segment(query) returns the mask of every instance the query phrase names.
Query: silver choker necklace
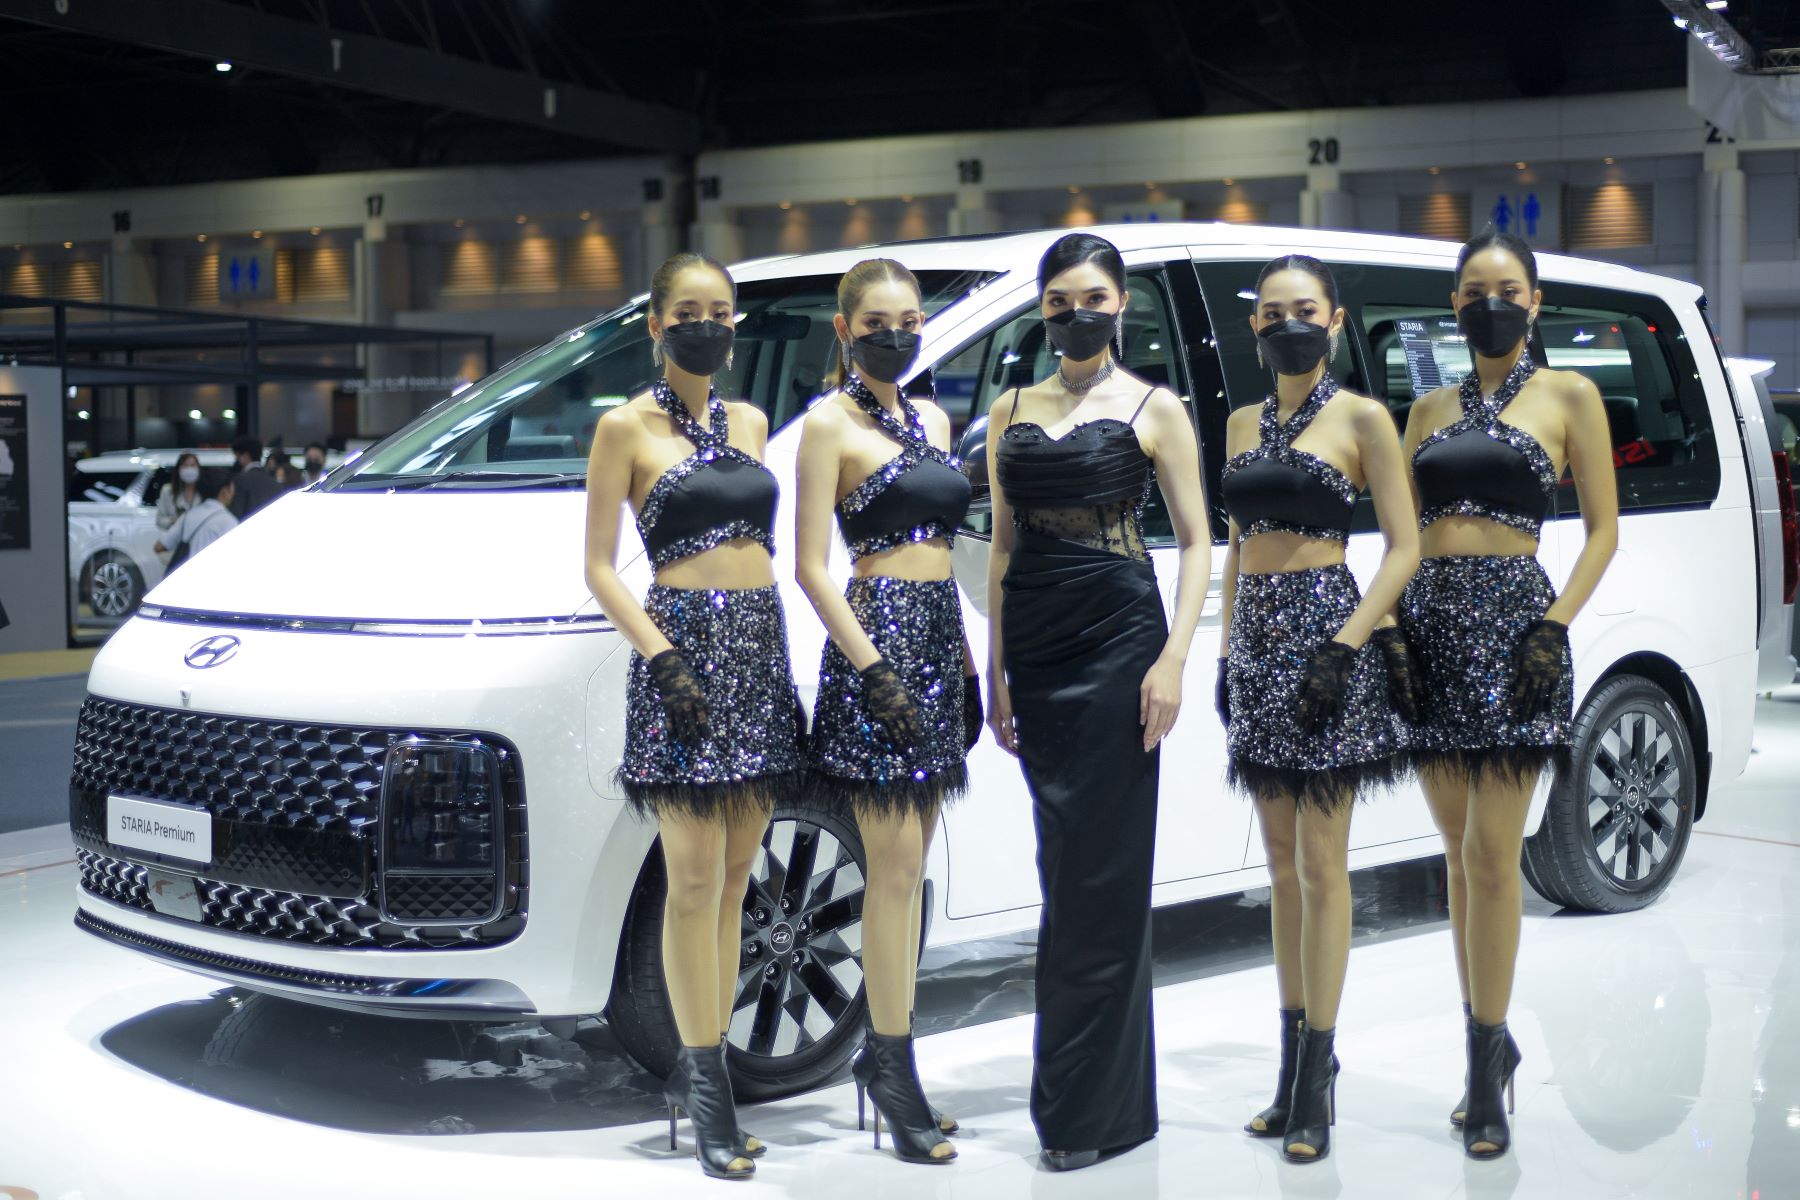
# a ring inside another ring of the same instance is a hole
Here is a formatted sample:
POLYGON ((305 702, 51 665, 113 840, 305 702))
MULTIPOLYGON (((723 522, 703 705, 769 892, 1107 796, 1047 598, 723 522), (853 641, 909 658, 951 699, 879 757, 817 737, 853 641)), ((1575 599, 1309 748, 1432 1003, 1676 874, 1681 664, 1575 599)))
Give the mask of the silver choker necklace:
POLYGON ((1057 374, 1059 383, 1066 391, 1077 397, 1083 397, 1111 376, 1117 367, 1115 361, 1109 357, 1091 376, 1079 382, 1070 381, 1059 365, 1057 374))

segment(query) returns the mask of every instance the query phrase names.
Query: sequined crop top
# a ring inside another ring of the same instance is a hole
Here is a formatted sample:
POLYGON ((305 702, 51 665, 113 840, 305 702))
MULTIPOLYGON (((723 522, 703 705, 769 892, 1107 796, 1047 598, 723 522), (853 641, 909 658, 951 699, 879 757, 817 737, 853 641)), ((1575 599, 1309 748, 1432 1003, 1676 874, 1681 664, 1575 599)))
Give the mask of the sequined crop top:
POLYGON ((853 561, 904 544, 939 539, 951 542, 970 505, 972 489, 954 457, 930 443, 917 410, 903 394, 900 399, 903 421, 890 414, 860 379, 853 375, 847 380, 843 390, 902 450, 857 485, 837 505, 838 522, 853 561))
POLYGON ((1473 371, 1462 379, 1459 395, 1463 416, 1426 437, 1413 454, 1413 473, 1421 503, 1420 529, 1446 516, 1469 516, 1489 519, 1537 537, 1543 520, 1553 511, 1558 474, 1547 453, 1533 436, 1500 420, 1500 416, 1538 367, 1523 355, 1491 398, 1482 398, 1478 376, 1473 371))
POLYGON ((664 379, 653 386, 653 397, 695 448, 695 452, 668 469, 653 484, 636 518, 637 528, 656 569, 740 538, 753 540, 773 554, 773 526, 777 495, 776 478, 760 462, 729 444, 725 406, 715 393, 709 401, 709 428, 701 428, 664 379))
POLYGON ((1265 400, 1259 420, 1260 444, 1231 458, 1224 466, 1220 490, 1225 507, 1238 526, 1240 542, 1266 532, 1287 532, 1314 539, 1347 543, 1358 489, 1341 470, 1315 455, 1294 449, 1292 443, 1338 390, 1337 382, 1327 373, 1286 423, 1279 419, 1277 397, 1272 394, 1265 400))
POLYGON ((1057 439, 1035 422, 1013 422, 1018 396, 1016 391, 1008 423, 1000 436, 995 469, 1017 529, 1101 549, 1142 562, 1149 562, 1141 519, 1154 479, 1153 461, 1143 451, 1133 425, 1148 399, 1148 392, 1130 419, 1104 418, 1078 424, 1057 439))

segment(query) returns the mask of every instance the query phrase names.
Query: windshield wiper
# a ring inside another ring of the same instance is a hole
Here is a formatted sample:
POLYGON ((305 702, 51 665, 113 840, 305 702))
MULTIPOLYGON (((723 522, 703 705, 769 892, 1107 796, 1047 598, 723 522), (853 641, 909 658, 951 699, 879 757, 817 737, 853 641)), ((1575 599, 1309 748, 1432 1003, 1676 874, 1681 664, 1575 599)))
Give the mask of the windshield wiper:
POLYGON ((417 491, 439 489, 521 490, 535 488, 576 487, 585 486, 586 472, 512 472, 473 468, 440 475, 379 475, 353 478, 338 487, 339 491, 417 491))

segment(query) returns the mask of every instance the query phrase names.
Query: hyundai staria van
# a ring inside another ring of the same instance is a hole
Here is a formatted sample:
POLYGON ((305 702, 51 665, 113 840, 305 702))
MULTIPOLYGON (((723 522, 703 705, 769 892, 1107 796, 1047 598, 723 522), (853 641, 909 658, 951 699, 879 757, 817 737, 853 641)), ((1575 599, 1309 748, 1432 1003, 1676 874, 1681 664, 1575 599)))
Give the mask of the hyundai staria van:
MULTIPOLYGON (((99 937, 242 988, 371 1012, 512 1023, 604 1013, 622 1044, 650 1070, 666 1070, 678 1043, 660 977, 661 864, 653 826, 630 816, 611 780, 622 745, 628 647, 583 584, 584 469, 597 418, 652 378, 643 298, 561 335, 430 410, 319 483, 262 511, 160 583, 96 658, 80 718, 69 804, 80 869, 76 924, 99 937), (316 548, 315 570, 266 571, 300 547, 316 548)), ((1622 508, 1618 555, 1571 632, 1577 673, 1576 770, 1563 791, 1538 794, 1523 866, 1534 888, 1560 906, 1613 912, 1648 904, 1670 885, 1714 780, 1737 776, 1749 755, 1754 693, 1793 679, 1786 643, 1796 583, 1792 490, 1762 421, 1734 393, 1693 285, 1616 266, 1544 254, 1540 352, 1551 367, 1581 370, 1599 386, 1612 428, 1622 508)), ((932 391, 951 416, 978 498, 953 552, 976 662, 986 664, 985 413, 1000 394, 1056 369, 1037 312, 1034 272, 1053 230, 766 259, 740 266, 735 364, 718 383, 769 414, 769 464, 784 483, 777 566, 802 696, 811 703, 825 633, 791 576, 791 483, 800 422, 836 352, 831 323, 839 274, 872 252, 896 256, 919 275, 929 319, 913 392, 932 391)), ((1456 245, 1393 237, 1204 223, 1105 228, 1130 267, 1124 365, 1182 397, 1196 426, 1218 542, 1227 528, 1216 502, 1228 412, 1267 394, 1247 317, 1260 265, 1291 250, 1320 256, 1338 275, 1349 323, 1331 368, 1346 386, 1387 402, 1400 431, 1413 400, 1471 366, 1449 308, 1456 245)), ((861 1022, 861 852, 855 828, 822 813, 777 811, 744 901, 740 983, 728 1037, 740 1097, 769 1097, 818 1084, 843 1065, 861 1022)), ((1154 900, 1165 905, 1268 883, 1250 805, 1224 789, 1225 736, 1211 708, 1220 613, 1216 573, 1184 687, 1187 703, 1164 750, 1154 900)), ((985 736, 971 756, 971 794, 945 814, 928 863, 927 937, 939 945, 1035 928, 1039 903, 1030 802, 1017 765, 985 736)), ((1358 809, 1352 832, 1353 867, 1437 855, 1441 847, 1418 789, 1409 784, 1358 809)), ((1565 483, 1538 556, 1560 586, 1583 540, 1575 491, 1565 483)), ((1366 584, 1382 548, 1365 498, 1348 561, 1366 584)), ((1146 514, 1157 573, 1172 593, 1176 556, 1166 512, 1146 514)), ((652 572, 627 531, 623 577, 640 595, 652 572)))

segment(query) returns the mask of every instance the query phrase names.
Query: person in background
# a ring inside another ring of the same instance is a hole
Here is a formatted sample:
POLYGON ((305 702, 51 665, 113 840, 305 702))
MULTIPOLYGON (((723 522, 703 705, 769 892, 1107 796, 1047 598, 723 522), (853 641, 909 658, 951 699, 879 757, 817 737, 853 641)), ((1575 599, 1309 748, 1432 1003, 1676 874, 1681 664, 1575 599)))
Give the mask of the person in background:
POLYGON ((273 447, 269 450, 265 465, 268 471, 282 490, 294 490, 303 485, 304 481, 300 473, 294 466, 289 456, 282 450, 273 447))
POLYGON ((323 478, 327 472, 326 463, 327 448, 321 442, 312 442, 305 447, 304 470, 302 486, 307 486, 323 478))
POLYGON ((200 501, 199 484, 201 472, 197 455, 190 452, 179 455, 174 478, 163 485, 157 502, 155 522, 159 530, 167 530, 200 501))
POLYGON ((208 472, 202 474, 196 485, 199 500, 161 535, 154 548, 157 553, 177 550, 185 543, 186 551, 170 561, 171 570, 196 554, 239 524, 230 507, 234 497, 235 481, 221 473, 208 472))
POLYGON ((241 521, 277 497, 282 491, 274 476, 260 464, 263 456, 263 447, 255 436, 246 435, 234 440, 233 447, 237 467, 230 504, 232 515, 241 521))

